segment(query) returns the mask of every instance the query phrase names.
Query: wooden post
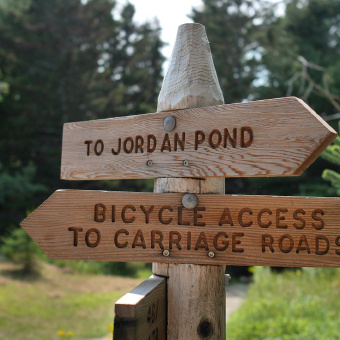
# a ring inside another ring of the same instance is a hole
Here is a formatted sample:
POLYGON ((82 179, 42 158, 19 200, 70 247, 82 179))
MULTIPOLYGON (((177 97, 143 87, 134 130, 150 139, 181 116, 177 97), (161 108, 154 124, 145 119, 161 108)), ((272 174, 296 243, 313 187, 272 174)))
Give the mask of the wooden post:
MULTIPOLYGON (((225 266, 212 266, 185 264, 165 264, 153 263, 153 273, 168 277, 167 289, 168 293, 168 323, 167 332, 168 340, 194 339, 225 339, 226 313, 224 279, 225 266)), ((224 99, 218 81, 211 54, 209 45, 204 26, 197 24, 184 24, 179 27, 176 40, 168 70, 164 79, 158 102, 157 112, 224 104, 224 99)), ((212 193, 224 194, 224 178, 195 179, 183 178, 160 178, 155 180, 154 192, 212 193)))

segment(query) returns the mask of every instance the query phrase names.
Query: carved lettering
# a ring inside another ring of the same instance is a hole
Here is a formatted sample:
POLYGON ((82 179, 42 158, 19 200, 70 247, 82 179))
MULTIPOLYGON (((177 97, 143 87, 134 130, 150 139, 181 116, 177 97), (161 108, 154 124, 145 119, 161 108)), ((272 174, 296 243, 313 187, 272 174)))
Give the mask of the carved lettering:
MULTIPOLYGON (((336 246, 340 247, 340 236, 337 236, 335 240, 335 242, 336 246)), ((338 249, 334 252, 336 252, 336 254, 340 256, 340 250, 338 249)))
POLYGON ((182 249, 180 244, 181 238, 181 234, 179 232, 175 231, 170 231, 169 236, 169 247, 170 251, 172 249, 172 245, 174 244, 176 245, 178 250, 180 250, 182 249))
POLYGON ((252 129, 253 128, 245 126, 247 127, 241 127, 241 147, 247 148, 248 147, 252 144, 254 138, 254 134, 252 129), (248 138, 246 141, 245 134, 246 133, 248 134, 248 138))
POLYGON ((229 224, 231 226, 235 225, 233 223, 233 221, 230 212, 229 208, 225 208, 219 221, 219 226, 222 226, 224 224, 229 224))
POLYGON ((307 251, 308 254, 310 254, 310 248, 308 242, 308 241, 305 235, 302 235, 300 238, 296 251, 297 255, 298 253, 299 255, 300 251, 307 251))
POLYGON ((203 248, 208 251, 209 249, 205 233, 203 232, 201 232, 199 236, 195 245, 195 248, 193 249, 198 250, 199 248, 203 248))
POLYGON ((113 155, 118 155, 120 153, 121 149, 121 143, 122 145, 121 140, 121 138, 119 138, 118 141, 118 148, 116 152, 113 147, 111 150, 113 155))
POLYGON ((146 245, 143 233, 141 229, 138 229, 138 230, 135 236, 132 244, 132 248, 141 247, 143 247, 143 249, 146 249, 146 245))
POLYGON ((132 152, 134 148, 134 141, 132 137, 128 137, 124 140, 123 144, 123 148, 124 152, 128 154, 132 152))
POLYGON ((179 206, 178 209, 178 224, 181 225, 190 225, 190 222, 188 221, 183 221, 183 209, 185 209, 181 206, 179 206))
POLYGON ((171 217, 166 220, 163 218, 163 214, 164 210, 169 210, 167 211, 173 212, 173 208, 170 206, 162 206, 159 211, 159 220, 161 223, 166 225, 171 223, 173 219, 172 217, 171 217))
POLYGON ((315 251, 316 255, 324 255, 328 253, 330 247, 330 243, 327 237, 322 235, 319 235, 315 236, 315 251), (321 249, 322 244, 321 246, 320 242, 322 241, 323 245, 323 249, 321 249))
POLYGON ((69 227, 68 229, 69 231, 73 231, 74 232, 73 239, 73 243, 74 247, 77 247, 78 243, 78 233, 83 231, 83 228, 75 227, 69 227))
POLYGON ((125 229, 121 229, 119 230, 115 233, 115 235, 114 242, 116 247, 119 248, 123 248, 127 247, 128 243, 126 240, 124 243, 120 243, 118 240, 118 238, 121 234, 125 234, 127 237, 129 234, 129 232, 125 229))
POLYGON ((220 146, 222 139, 222 137, 221 132, 217 129, 215 129, 211 131, 209 135, 208 140, 210 147, 214 149, 218 148, 220 146), (213 137, 216 135, 216 138, 213 137))
POLYGON ((257 216, 257 222, 259 227, 264 228, 268 228, 272 223, 273 222, 269 221, 266 223, 265 224, 262 220, 262 215, 266 213, 266 214, 271 215, 272 215, 272 211, 270 209, 266 208, 260 210, 257 216))
POLYGON ((233 233, 232 236, 232 252, 235 252, 240 253, 244 252, 244 248, 237 248, 237 245, 241 244, 241 240, 237 239, 244 236, 244 233, 233 233))
POLYGON ((253 213, 251 209, 249 208, 244 208, 240 210, 238 214, 238 221, 240 225, 240 226, 245 227, 249 227, 253 224, 252 220, 248 221, 249 222, 244 222, 243 219, 243 214, 248 213, 249 215, 253 215, 253 213))
POLYGON ((152 211, 153 211, 154 207, 154 205, 150 206, 148 210, 142 205, 140 205, 141 210, 142 210, 145 215, 145 223, 148 224, 149 222, 149 216, 152 211))
POLYGON ((178 133, 175 133, 174 136, 174 151, 177 151, 178 149, 178 144, 183 152, 185 148, 185 132, 182 132, 182 139, 180 139, 178 133))
POLYGON ((228 236, 225 232, 218 232, 214 237, 213 242, 214 248, 219 251, 223 251, 227 249, 229 245, 228 236), (221 242, 223 245, 224 246, 220 246, 219 243, 219 239, 220 237, 224 237, 221 242))
POLYGON ((147 152, 150 153, 154 152, 156 148, 157 143, 156 138, 155 136, 150 134, 150 135, 147 136, 147 152))
POLYGON ((197 130, 199 131, 195 131, 195 150, 199 149, 198 148, 198 144, 199 145, 203 143, 205 139, 205 135, 203 131, 197 130))
POLYGON ((151 248, 154 249, 155 247, 156 242, 162 250, 164 249, 163 242, 162 244, 163 238, 163 233, 160 231, 156 230, 152 230, 151 233, 151 248), (158 237, 158 239, 156 239, 156 234, 158 237))
POLYGON ((202 214, 197 213, 200 211, 206 211, 206 208, 204 207, 200 207, 196 206, 194 209, 194 226, 205 226, 205 222, 200 222, 197 220, 203 218, 202 214))
POLYGON ((320 222, 318 223, 313 222, 312 225, 316 230, 320 230, 324 228, 324 223, 323 219, 319 216, 318 215, 324 216, 324 211, 320 209, 316 209, 312 212, 312 216, 313 220, 320 222))
POLYGON ((97 156, 100 156, 102 153, 104 149, 104 144, 102 140, 100 139, 98 140, 97 140, 94 147, 94 151, 97 156))
POLYGON ((166 151, 164 150, 171 152, 171 145, 169 135, 167 132, 164 137, 163 142, 161 148, 161 152, 166 151))
POLYGON ((83 143, 87 145, 87 156, 91 155, 90 154, 90 145, 94 142, 92 140, 88 140, 83 143))
POLYGON ((187 232, 187 250, 190 250, 191 248, 191 232, 187 232))
POLYGON ((144 138, 142 136, 138 135, 137 137, 136 135, 135 149, 135 153, 138 153, 140 150, 140 154, 141 153, 145 152, 143 150, 144 138))
POLYGON ((101 203, 97 203, 94 208, 94 221, 98 222, 100 223, 105 221, 106 219, 106 207, 105 205, 101 203))
POLYGON ((284 234, 279 238, 278 245, 280 250, 284 253, 288 253, 293 249, 294 245, 294 241, 290 234, 284 234), (286 244, 288 243, 284 241, 287 240, 289 244, 286 244))
POLYGON ((282 213, 287 213, 288 211, 288 209, 284 208, 279 208, 277 209, 276 210, 276 227, 279 228, 285 229, 288 228, 288 225, 284 224, 282 224, 279 222, 285 220, 285 216, 281 216, 282 213))
POLYGON ((229 142, 233 148, 235 148, 237 143, 237 128, 233 128, 233 136, 232 138, 227 128, 224 129, 224 134, 223 147, 226 148, 227 148, 227 141, 229 141, 229 142))
POLYGON ((98 229, 94 228, 92 228, 88 230, 85 235, 85 241, 88 247, 93 248, 97 247, 99 244, 101 239, 101 235, 98 229), (95 234, 95 239, 93 242, 93 238, 92 236, 90 240, 90 236, 91 234, 95 234))
POLYGON ((266 247, 268 247, 271 252, 274 253, 273 242, 274 244, 274 238, 269 234, 263 234, 262 237, 262 252, 264 253, 266 251, 266 247))
POLYGON ((124 206, 121 213, 121 217, 124 223, 131 223, 135 221, 135 216, 133 216, 129 218, 126 217, 126 210, 129 209, 133 211, 134 213, 136 210, 136 208, 132 205, 128 205, 124 206))
POLYGON ((293 218, 296 220, 301 222, 301 224, 293 223, 293 226, 297 229, 304 229, 305 225, 305 219, 302 217, 298 215, 300 214, 305 215, 305 211, 302 209, 296 209, 293 213, 293 218))

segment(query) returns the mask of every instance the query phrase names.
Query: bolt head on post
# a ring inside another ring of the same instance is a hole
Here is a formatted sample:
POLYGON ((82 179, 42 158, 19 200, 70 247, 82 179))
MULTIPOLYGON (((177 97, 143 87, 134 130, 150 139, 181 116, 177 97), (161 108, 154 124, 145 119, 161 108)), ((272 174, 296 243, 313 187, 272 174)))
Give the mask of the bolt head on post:
POLYGON ((189 194, 185 194, 182 198, 182 203, 184 207, 184 208, 191 209, 195 208, 198 204, 198 199, 196 195, 191 193, 187 193, 189 194))
POLYGON ((165 131, 170 132, 176 127, 176 121, 175 117, 171 116, 167 116, 169 117, 166 117, 163 123, 165 131))

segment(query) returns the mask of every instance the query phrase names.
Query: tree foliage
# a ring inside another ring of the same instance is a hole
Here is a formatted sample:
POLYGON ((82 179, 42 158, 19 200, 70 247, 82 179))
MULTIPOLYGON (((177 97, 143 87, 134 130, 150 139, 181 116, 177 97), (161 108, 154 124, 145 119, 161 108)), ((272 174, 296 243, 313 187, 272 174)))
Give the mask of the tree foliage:
MULTIPOLYGON (((340 2, 336 0, 285 0, 285 13, 278 15, 275 4, 264 1, 232 0, 203 0, 203 8, 193 10, 192 19, 205 25, 211 46, 214 61, 226 102, 237 102, 243 99, 254 100, 294 95, 303 99, 319 114, 324 115, 338 113, 340 93, 340 2)), ((299 178, 263 178, 227 180, 227 191, 234 193, 252 193, 286 195, 298 194, 307 195, 331 195, 335 192, 320 180, 321 171, 328 163, 319 159, 299 178)))
POLYGON ((340 99, 340 2, 336 0, 288 0, 286 4, 286 10, 285 15, 269 20, 267 16, 264 21, 263 33, 259 40, 263 48, 262 59, 263 66, 266 71, 266 84, 258 88, 255 98, 268 98, 289 95, 294 95, 302 98, 320 114, 329 114, 337 112, 328 97, 316 85, 324 84, 328 92, 340 99))
POLYGON ((211 47, 215 66, 224 97, 226 103, 239 102, 248 97, 251 93, 252 85, 258 71, 259 61, 256 56, 256 52, 259 46, 255 38, 260 28, 256 23, 255 19, 260 17, 260 13, 267 4, 265 1, 259 0, 254 1, 244 0, 203 0, 203 9, 193 9, 192 13, 190 17, 196 22, 203 24, 206 28, 207 34, 211 47))
MULTIPOLYGON (((62 188, 79 187, 79 183, 59 182, 62 128, 65 122, 105 118, 154 111, 160 86, 163 58, 160 51, 163 44, 160 38, 160 29, 157 22, 138 25, 133 21, 134 7, 127 2, 119 11, 115 0, 90 0, 81 2, 80 0, 2 0, 0 5, 0 100, 1 123, 0 125, 1 183, 6 182, 0 197, 10 197, 13 191, 17 191, 17 196, 24 200, 31 196, 30 208, 37 205, 46 197, 46 193, 39 196, 32 194, 41 192, 40 187, 34 187, 32 169, 36 169, 35 182, 49 188, 49 195, 53 189, 62 188), (15 181, 18 176, 27 180, 26 184, 21 186, 15 181)), ((102 183, 82 183, 82 188, 101 188, 102 183)), ((24 209, 17 207, 16 224, 24 217, 24 209)), ((9 202, 1 202, 1 215, 7 211, 9 202)), ((144 188, 144 183, 133 183, 128 186, 144 188)), ((123 183, 119 182, 114 185, 119 189, 123 183)), ((106 189, 111 184, 106 182, 106 189)))

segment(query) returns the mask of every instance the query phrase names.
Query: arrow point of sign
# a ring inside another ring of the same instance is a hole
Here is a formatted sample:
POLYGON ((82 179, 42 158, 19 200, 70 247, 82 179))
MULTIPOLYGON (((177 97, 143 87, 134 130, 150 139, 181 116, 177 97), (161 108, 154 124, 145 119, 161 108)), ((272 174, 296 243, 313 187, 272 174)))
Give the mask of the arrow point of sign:
POLYGON ((57 216, 58 212, 54 213, 50 211, 51 203, 53 203, 59 195, 66 190, 57 190, 49 197, 45 201, 20 223, 20 225, 27 233, 41 248, 48 256, 52 258, 49 253, 50 253, 48 245, 46 247, 46 240, 49 238, 48 233, 48 229, 50 225, 58 220, 57 216))
POLYGON ((319 125, 318 129, 324 131, 323 138, 317 141, 317 146, 305 160, 301 163, 300 167, 295 170, 294 175, 298 176, 302 174, 320 155, 333 141, 338 135, 336 131, 325 121, 308 105, 301 99, 296 97, 290 97, 293 98, 301 104, 305 110, 306 110, 318 121, 319 125))

